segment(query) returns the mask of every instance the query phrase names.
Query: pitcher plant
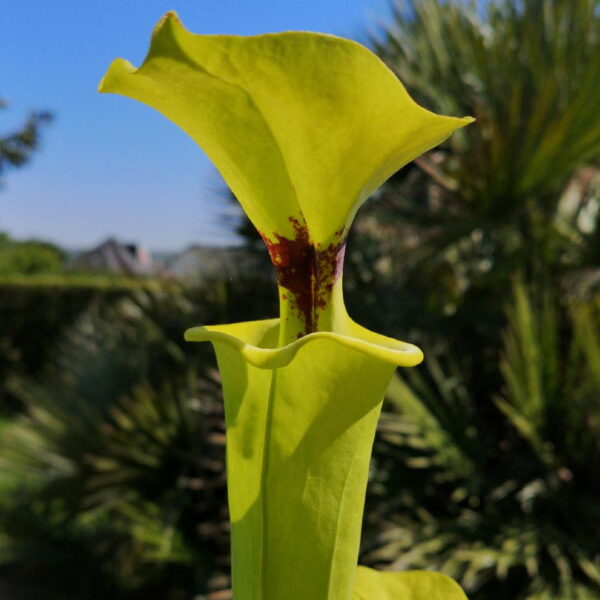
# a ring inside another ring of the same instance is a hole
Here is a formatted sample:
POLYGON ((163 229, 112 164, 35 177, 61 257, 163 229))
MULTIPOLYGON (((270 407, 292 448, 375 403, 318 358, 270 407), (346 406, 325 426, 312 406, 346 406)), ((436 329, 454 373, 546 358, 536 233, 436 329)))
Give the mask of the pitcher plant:
POLYGON ((466 598, 457 584, 440 574, 430 572, 382 573, 356 566, 370 457, 382 399, 395 368, 416 366, 424 357, 417 347, 367 330, 350 319, 344 305, 342 275, 346 236, 359 206, 391 175, 408 162, 438 144, 473 119, 439 116, 417 105, 391 71, 374 54, 358 43, 330 35, 296 32, 252 36, 196 35, 186 30, 172 11, 156 25, 147 57, 138 70, 121 58, 113 62, 100 85, 100 91, 124 95, 152 106, 183 129, 209 156, 264 240, 277 275, 280 307, 279 319, 190 328, 184 335, 188 341, 213 343, 222 379, 227 429, 227 472, 232 544, 232 581, 235 600, 455 600, 466 598))

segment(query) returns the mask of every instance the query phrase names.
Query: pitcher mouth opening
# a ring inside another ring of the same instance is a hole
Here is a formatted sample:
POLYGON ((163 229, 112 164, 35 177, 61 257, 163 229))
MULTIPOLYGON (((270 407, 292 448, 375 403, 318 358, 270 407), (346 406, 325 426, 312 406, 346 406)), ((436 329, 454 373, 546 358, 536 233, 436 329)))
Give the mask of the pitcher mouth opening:
POLYGON ((341 334, 331 331, 320 331, 308 334, 282 347, 277 347, 280 319, 274 319, 223 325, 194 327, 187 330, 184 335, 186 341, 195 342, 206 342, 226 344, 237 350, 249 364, 259 368, 272 369, 284 367, 291 362, 300 349, 317 340, 327 339, 395 366, 402 367, 410 367, 418 365, 423 359, 423 353, 417 346, 373 332, 357 324, 348 317, 347 334, 341 334))

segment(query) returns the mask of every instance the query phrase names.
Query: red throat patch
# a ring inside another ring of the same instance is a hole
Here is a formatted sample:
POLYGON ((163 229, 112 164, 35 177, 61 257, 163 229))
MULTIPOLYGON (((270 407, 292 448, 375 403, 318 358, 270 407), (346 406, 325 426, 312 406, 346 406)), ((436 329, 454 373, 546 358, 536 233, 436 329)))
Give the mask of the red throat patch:
POLYGON ((341 275, 346 241, 345 228, 335 232, 335 240, 326 246, 315 245, 310 238, 307 227, 293 217, 288 217, 293 227, 295 235, 292 240, 277 233, 272 234, 276 241, 269 240, 264 233, 260 233, 267 247, 273 264, 276 270, 279 285, 289 291, 288 297, 293 310, 304 323, 304 330, 298 337, 314 332, 318 324, 318 312, 326 307, 330 300, 334 284, 341 275))

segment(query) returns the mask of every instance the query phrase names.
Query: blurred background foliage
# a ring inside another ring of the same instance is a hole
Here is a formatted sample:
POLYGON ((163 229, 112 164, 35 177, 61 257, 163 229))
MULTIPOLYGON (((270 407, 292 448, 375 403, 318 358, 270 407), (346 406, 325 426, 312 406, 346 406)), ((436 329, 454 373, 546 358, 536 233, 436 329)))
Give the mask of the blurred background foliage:
MULTIPOLYGON (((349 239, 345 284, 350 314, 367 327, 423 345, 427 359, 422 367, 401 372, 391 385, 377 436, 368 492, 361 562, 386 569, 429 568, 442 570, 459 580, 473 600, 586 600, 600 597, 600 378, 600 6, 598 0, 412 0, 395 4, 393 19, 372 33, 371 45, 403 81, 414 98, 432 111, 477 117, 477 122, 396 174, 362 210, 349 239)), ((248 272, 191 285, 147 279, 125 280, 63 273, 60 249, 34 242, 19 243, 2 236, 0 248, 0 581, 19 585, 27 598, 190 600, 197 597, 227 598, 228 544, 223 448, 224 434, 218 376, 209 347, 183 344, 181 332, 192 324, 261 318, 277 314, 276 298, 267 276, 248 272)), ((249 253, 266 256, 245 220, 238 225, 249 253)))
MULTIPOLYGON (((43 110, 37 110, 31 112, 21 125, 15 130, 0 136, 0 189, 2 186, 2 176, 11 169, 21 167, 28 163, 32 155, 39 147, 41 141, 43 128, 52 120, 53 116, 49 111, 43 110)), ((6 110, 9 106, 8 100, 0 98, 0 110, 6 110)))

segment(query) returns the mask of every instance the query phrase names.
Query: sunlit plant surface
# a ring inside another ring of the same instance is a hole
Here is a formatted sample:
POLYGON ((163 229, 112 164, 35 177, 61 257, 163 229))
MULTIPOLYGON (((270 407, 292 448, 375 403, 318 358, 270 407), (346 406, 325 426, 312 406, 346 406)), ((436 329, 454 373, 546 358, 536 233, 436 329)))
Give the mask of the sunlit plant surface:
POLYGON ((175 14, 169 13, 157 24, 147 58, 138 70, 120 58, 113 63, 100 86, 101 91, 119 93, 151 105, 186 131, 212 159, 267 245, 279 282, 280 315, 278 319, 196 328, 186 331, 186 340, 213 342, 223 382, 227 428, 227 460, 232 539, 233 588, 236 600, 380 600, 393 599, 453 600, 465 597, 458 585, 440 574, 428 572, 382 573, 356 566, 369 458, 383 395, 396 366, 414 366, 423 359, 419 348, 366 330, 348 317, 342 295, 342 266, 347 233, 358 208, 392 173, 472 120, 435 115, 414 103, 394 75, 369 50, 351 41, 327 35, 294 32, 250 37, 194 35, 183 28, 175 14))

